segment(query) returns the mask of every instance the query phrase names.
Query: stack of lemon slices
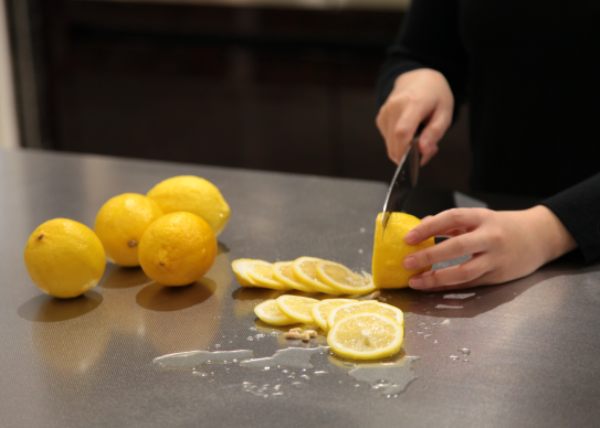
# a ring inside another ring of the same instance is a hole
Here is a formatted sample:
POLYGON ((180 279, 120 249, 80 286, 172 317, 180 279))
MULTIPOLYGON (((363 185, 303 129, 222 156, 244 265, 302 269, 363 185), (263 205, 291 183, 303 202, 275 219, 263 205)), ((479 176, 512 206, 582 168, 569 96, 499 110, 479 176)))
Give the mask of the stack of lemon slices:
POLYGON ((319 292, 333 295, 350 294, 364 294, 376 290, 371 275, 363 271, 362 275, 355 272, 343 265, 332 261, 311 257, 301 257, 293 261, 278 262, 273 264, 266 261, 253 259, 237 259, 232 262, 232 267, 240 284, 245 287, 261 287, 279 290, 296 290, 306 292, 319 292))
POLYGON ((396 354, 401 348, 404 334, 403 327, 404 320, 402 311, 396 307, 373 300, 359 301, 348 299, 329 299, 320 301, 307 297, 285 294, 276 299, 264 301, 255 307, 255 312, 259 319, 267 323, 280 326, 301 323, 318 325, 327 335, 327 341, 332 351, 343 357, 362 360, 382 358, 396 354))

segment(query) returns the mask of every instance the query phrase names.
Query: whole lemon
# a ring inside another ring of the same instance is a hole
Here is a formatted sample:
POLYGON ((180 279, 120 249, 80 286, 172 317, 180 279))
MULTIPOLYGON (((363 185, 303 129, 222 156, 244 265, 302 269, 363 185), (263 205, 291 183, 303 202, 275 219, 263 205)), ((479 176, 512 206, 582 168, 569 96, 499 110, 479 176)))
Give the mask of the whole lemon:
POLYGON ((139 266, 138 255, 138 244, 147 227, 154 221, 164 214, 155 201, 143 195, 134 193, 126 193, 111 198, 102 206, 97 215, 94 226, 94 230, 104 246, 108 259, 115 264, 128 267, 139 266))
POLYGON ((422 272, 430 270, 431 266, 415 270, 409 270, 403 267, 402 263, 404 258, 409 254, 435 245, 433 237, 416 245, 409 245, 404 242, 405 235, 416 226, 421 223, 420 219, 408 214, 395 212, 390 215, 384 232, 382 225, 382 212, 377 216, 372 263, 372 274, 374 284, 379 288, 401 288, 408 287, 409 278, 422 272))
POLYGON ((159 183, 148 192, 147 196, 155 200, 165 214, 173 212, 184 211, 190 212, 199 216, 209 224, 216 236, 218 236, 224 228, 228 221, 230 216, 230 208, 217 187, 210 182, 202 178, 195 176, 177 176, 165 180, 159 183))
POLYGON ((217 242, 214 234, 208 223, 198 216, 188 212, 176 212, 162 216, 147 228, 140 242, 139 249, 139 259, 141 267, 147 276, 161 284, 169 286, 180 286, 190 284, 202 277, 210 268, 214 262, 217 252, 217 242))
POLYGON ((100 280, 104 272, 106 264, 105 252, 101 242, 91 229, 81 223, 61 217, 48 221, 39 226, 30 236, 25 248, 24 255, 25 265, 32 280, 41 290, 53 296, 61 298, 71 298, 79 296, 93 288, 100 280))

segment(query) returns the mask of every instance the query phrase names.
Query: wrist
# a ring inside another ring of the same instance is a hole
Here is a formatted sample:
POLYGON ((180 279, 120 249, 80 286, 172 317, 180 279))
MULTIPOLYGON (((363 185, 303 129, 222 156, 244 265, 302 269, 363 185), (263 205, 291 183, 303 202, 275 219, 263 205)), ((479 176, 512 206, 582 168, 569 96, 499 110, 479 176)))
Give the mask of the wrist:
POLYGON ((539 250, 541 250, 542 264, 545 264, 577 248, 577 243, 561 221, 550 209, 542 205, 538 205, 526 211, 529 218, 529 226, 533 229, 534 235, 540 239, 534 239, 535 245, 539 245, 539 250))

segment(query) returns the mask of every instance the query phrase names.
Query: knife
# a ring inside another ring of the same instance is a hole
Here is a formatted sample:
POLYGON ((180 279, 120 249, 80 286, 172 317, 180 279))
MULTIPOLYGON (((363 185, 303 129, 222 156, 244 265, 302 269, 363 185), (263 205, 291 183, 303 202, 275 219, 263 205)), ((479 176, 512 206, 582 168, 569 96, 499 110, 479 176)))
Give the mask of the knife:
POLYGON ((418 178, 421 156, 419 150, 419 135, 414 137, 402 159, 398 165, 388 191, 383 208, 382 225, 384 230, 392 212, 402 212, 410 194, 411 190, 415 187, 418 178))

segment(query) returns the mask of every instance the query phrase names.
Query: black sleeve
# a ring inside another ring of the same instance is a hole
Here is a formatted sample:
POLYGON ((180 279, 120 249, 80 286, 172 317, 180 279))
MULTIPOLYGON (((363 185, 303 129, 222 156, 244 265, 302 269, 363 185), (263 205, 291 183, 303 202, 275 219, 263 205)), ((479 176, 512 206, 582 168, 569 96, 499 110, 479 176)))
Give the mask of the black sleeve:
POLYGON ((543 201, 542 204, 549 208, 560 220, 571 234, 579 246, 579 251, 586 264, 600 258, 600 173, 574 186, 543 201))
POLYGON ((455 105, 459 106, 465 99, 468 64, 467 54, 460 39, 458 0, 413 0, 410 9, 399 33, 393 45, 389 48, 387 58, 381 70, 377 86, 377 100, 379 107, 384 103, 392 90, 395 80, 400 74, 420 68, 430 68, 441 72, 445 76, 449 83, 455 98, 455 105))

